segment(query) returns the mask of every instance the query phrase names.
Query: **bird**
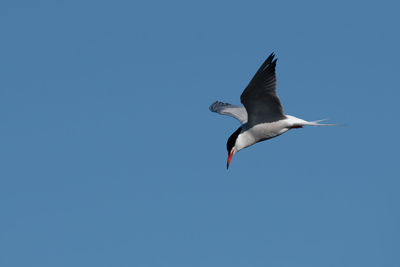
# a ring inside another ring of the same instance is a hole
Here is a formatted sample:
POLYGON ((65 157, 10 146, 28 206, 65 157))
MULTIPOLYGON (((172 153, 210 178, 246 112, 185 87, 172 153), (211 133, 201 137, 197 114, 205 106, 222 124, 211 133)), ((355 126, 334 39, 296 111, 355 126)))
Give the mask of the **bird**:
POLYGON ((243 106, 234 105, 224 102, 216 101, 209 106, 210 111, 236 118, 242 124, 239 128, 231 134, 227 141, 226 146, 228 152, 227 165, 228 169, 234 154, 241 150, 257 143, 263 141, 276 137, 292 129, 298 129, 304 126, 333 126, 337 124, 319 124, 327 119, 312 121, 308 121, 289 115, 285 114, 280 100, 276 92, 276 85, 277 81, 275 71, 277 60, 274 53, 271 53, 260 67, 240 96, 240 100, 243 106))

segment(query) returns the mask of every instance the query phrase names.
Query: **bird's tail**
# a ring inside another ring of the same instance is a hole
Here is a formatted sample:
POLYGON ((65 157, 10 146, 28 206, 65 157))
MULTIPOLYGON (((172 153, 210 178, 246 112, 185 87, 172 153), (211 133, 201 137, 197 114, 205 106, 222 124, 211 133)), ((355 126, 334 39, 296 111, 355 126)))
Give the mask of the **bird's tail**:
POLYGON ((328 120, 326 119, 320 119, 322 120, 310 121, 312 122, 305 121, 307 122, 303 125, 312 126, 339 126, 339 124, 320 124, 320 122, 328 120))

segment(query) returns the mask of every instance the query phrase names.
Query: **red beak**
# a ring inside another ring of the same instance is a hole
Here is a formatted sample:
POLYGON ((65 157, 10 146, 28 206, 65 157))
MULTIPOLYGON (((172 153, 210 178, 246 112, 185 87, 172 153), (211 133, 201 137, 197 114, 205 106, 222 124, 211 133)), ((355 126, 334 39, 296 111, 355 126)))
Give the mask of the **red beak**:
POLYGON ((228 157, 227 162, 227 169, 228 169, 233 156, 235 152, 236 151, 232 150, 228 157))

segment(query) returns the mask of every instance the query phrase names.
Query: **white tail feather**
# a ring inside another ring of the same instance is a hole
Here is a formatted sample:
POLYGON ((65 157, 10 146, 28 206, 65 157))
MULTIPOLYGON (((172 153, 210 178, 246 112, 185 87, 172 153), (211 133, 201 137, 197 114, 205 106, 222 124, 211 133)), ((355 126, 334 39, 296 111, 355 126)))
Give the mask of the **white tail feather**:
POLYGON ((300 119, 290 115, 286 115, 286 118, 287 116, 289 122, 292 123, 293 127, 293 128, 297 128, 299 126, 338 126, 338 124, 320 124, 320 122, 325 121, 328 119, 324 119, 313 121, 306 121, 302 119, 300 119))
POLYGON ((338 124, 320 124, 319 122, 325 121, 329 119, 322 119, 320 120, 313 121, 309 122, 307 122, 303 125, 312 126, 338 126, 338 124))

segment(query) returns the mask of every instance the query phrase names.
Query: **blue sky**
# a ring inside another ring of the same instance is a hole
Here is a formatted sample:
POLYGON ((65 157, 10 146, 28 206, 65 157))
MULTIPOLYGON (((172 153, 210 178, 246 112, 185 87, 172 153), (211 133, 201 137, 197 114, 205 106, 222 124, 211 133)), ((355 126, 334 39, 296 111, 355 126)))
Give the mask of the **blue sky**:
POLYGON ((398 118, 400 43, 398 10, 400 5, 394 1, 241 1, 2 1, 0 5, 0 145, 0 212, 0 266, 131 266, 144 267, 167 266, 312 266, 400 266, 399 163, 398 118), (277 138, 255 145, 236 154, 227 172, 225 141, 239 125, 234 119, 209 112, 208 107, 215 99, 239 105, 239 96, 259 66, 272 51, 277 55, 278 92, 287 113, 308 120, 327 118, 344 126, 293 130, 277 138))

